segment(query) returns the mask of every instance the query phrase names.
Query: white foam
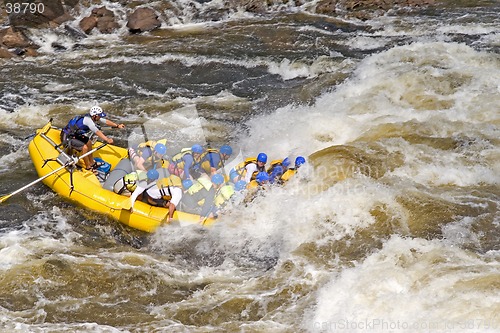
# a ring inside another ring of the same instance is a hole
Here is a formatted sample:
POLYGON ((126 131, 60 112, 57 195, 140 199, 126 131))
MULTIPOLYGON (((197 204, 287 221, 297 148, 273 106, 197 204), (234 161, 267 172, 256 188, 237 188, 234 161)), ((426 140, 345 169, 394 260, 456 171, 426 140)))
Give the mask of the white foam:
POLYGON ((500 325, 497 315, 499 298, 496 294, 485 295, 474 281, 494 278, 500 268, 497 261, 487 261, 459 249, 445 246, 438 241, 428 241, 420 239, 409 239, 393 236, 381 249, 353 268, 344 269, 339 275, 331 273, 330 282, 318 291, 318 304, 302 324, 311 331, 329 332, 350 331, 362 331, 369 329, 374 332, 384 332, 390 330, 394 332, 413 332, 432 331, 443 332, 464 329, 465 323, 472 323, 474 332, 494 332, 500 325))
POLYGON ((47 120, 50 118, 48 115, 52 107, 48 105, 39 106, 41 105, 24 105, 21 106, 13 112, 9 112, 0 110, 0 114, 1 124, 8 126, 10 128, 18 128, 27 127, 32 128, 33 126, 37 126, 41 127, 46 124, 47 120))
POLYGON ((478 52, 464 45, 445 43, 415 43, 395 48, 367 58, 361 62, 352 77, 332 91, 321 96, 313 106, 301 105, 290 105, 256 117, 248 121, 249 133, 239 144, 246 151, 254 154, 264 150, 269 154, 277 158, 298 152, 308 154, 332 145, 352 142, 377 125, 414 121, 433 126, 437 137, 456 135, 456 122, 485 125, 499 118, 494 105, 500 103, 498 91, 498 79, 500 72, 492 55, 478 52), (449 84, 450 80, 457 80, 458 87, 449 84))
POLYGON ((42 54, 53 54, 56 50, 53 45, 58 45, 67 49, 71 49, 74 44, 74 40, 67 36, 63 35, 57 33, 52 30, 46 29, 31 29, 30 32, 30 38, 34 43, 41 47, 36 51, 42 54))
POLYGON ((321 74, 334 72, 343 68, 343 64, 335 61, 329 56, 321 56, 310 63, 310 61, 304 61, 296 60, 292 61, 286 58, 279 63, 271 62, 268 65, 268 71, 272 74, 280 75, 285 80, 291 80, 299 77, 310 78, 316 77, 321 74))
MULTIPOLYGON (((411 145, 405 142, 400 142, 399 150, 406 155, 406 160, 404 165, 394 170, 391 174, 400 177, 401 179, 408 178, 418 183, 434 186, 450 185, 453 186, 467 186, 483 184, 500 184, 500 176, 498 172, 498 166, 490 163, 479 155, 475 157, 466 155, 459 151, 444 151, 420 145, 411 145), (432 157, 432 162, 428 160, 432 157)), ((489 148, 493 152, 496 148, 489 148)), ((486 150, 481 152, 486 155, 486 150)))
POLYGON ((25 261, 33 252, 21 245, 21 241, 24 237, 19 231, 13 231, 3 235, 0 239, 1 243, 0 244, 0 269, 3 271, 8 270, 8 269, 25 261))

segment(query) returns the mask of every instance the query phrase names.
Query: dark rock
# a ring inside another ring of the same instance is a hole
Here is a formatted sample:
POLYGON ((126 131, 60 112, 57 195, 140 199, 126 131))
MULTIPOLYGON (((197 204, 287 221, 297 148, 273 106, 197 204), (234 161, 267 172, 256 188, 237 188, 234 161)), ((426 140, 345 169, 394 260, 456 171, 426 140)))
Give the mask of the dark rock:
POLYGON ((142 7, 144 8, 139 8, 134 11, 128 18, 127 26, 132 33, 138 33, 146 31, 150 31, 155 29, 161 26, 161 22, 159 21, 158 16, 154 10, 150 8, 146 8, 142 7))
POLYGON ((84 32, 67 24, 64 27, 64 28, 68 35, 78 40, 86 38, 87 36, 84 32))
POLYGON ((26 49, 18 48, 17 48, 12 51, 15 55, 20 56, 24 55, 26 53, 26 49))
POLYGON ((66 49, 68 48, 63 45, 59 43, 55 42, 54 41, 51 45, 52 48, 57 51, 63 51, 68 50, 66 49))

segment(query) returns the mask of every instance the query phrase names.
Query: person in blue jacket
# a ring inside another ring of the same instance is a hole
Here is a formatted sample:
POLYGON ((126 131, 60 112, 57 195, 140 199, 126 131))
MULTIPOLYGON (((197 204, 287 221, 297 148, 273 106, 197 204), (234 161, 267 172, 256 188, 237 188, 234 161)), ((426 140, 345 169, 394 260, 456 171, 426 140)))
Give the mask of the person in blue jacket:
MULTIPOLYGON (((90 110, 89 114, 74 116, 61 131, 61 143, 67 148, 76 150, 84 154, 92 150, 92 140, 90 140, 90 134, 93 133, 105 142, 111 144, 113 143, 113 139, 106 136, 100 129, 96 122, 115 128, 125 129, 125 124, 117 124, 105 118, 107 117, 100 106, 93 106, 90 110)), ((94 161, 93 155, 89 154, 83 158, 87 170, 97 169, 100 165, 94 161)))

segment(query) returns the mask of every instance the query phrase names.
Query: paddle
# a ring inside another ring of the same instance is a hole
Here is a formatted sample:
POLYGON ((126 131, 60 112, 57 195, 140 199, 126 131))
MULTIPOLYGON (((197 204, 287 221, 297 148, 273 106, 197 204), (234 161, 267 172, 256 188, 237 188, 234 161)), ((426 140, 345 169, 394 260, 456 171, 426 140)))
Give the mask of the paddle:
POLYGON ((67 167, 75 164, 81 159, 89 155, 107 145, 107 143, 103 143, 103 144, 80 156, 69 161, 60 167, 44 176, 32 182, 13 192, 0 198, 0 203, 2 203, 8 199, 12 196, 18 193, 39 182, 67 167))

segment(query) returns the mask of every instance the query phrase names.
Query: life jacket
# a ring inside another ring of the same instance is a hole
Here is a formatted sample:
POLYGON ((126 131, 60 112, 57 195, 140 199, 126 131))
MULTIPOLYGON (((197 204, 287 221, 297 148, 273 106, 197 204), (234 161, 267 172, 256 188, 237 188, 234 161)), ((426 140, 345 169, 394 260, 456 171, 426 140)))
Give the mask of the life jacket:
POLYGON ((251 180, 247 185, 246 189, 247 188, 249 190, 255 189, 259 187, 259 183, 255 180, 251 180))
POLYGON ((232 196, 235 192, 235 191, 232 185, 223 185, 219 190, 214 199, 214 204, 219 208, 225 204, 232 196))
POLYGON ((159 139, 161 140, 157 140, 155 144, 156 147, 156 144, 161 143, 165 145, 166 147, 167 143, 167 139, 159 139))
POLYGON ((156 142, 152 140, 148 140, 150 141, 144 142, 139 144, 138 147, 139 149, 143 148, 148 147, 153 149, 156 144, 156 142))
POLYGON ((172 164, 174 165, 173 169, 177 169, 181 170, 184 169, 185 162, 183 158, 184 158, 185 155, 189 154, 193 156, 193 164, 190 169, 197 170, 201 167, 201 160, 205 155, 205 153, 201 154, 199 158, 194 158, 191 148, 182 148, 181 151, 172 157, 172 164))
POLYGON ((175 154, 172 158, 172 162, 178 164, 182 162, 183 162, 183 157, 187 154, 191 154, 192 156, 191 148, 183 148, 179 153, 175 154))
POLYGON ((284 181, 288 181, 292 176, 296 174, 297 170, 296 168, 290 168, 281 176, 281 180, 284 181))
POLYGON ((184 166, 184 156, 188 154, 192 155, 192 153, 191 148, 182 148, 180 152, 173 156, 171 160, 175 164, 177 168, 183 168, 184 166))
POLYGON ((251 157, 246 159, 242 162, 237 165, 233 168, 235 172, 239 175, 240 178, 244 178, 246 174, 246 166, 252 163, 256 164, 258 169, 254 172, 253 172, 251 180, 254 180, 258 172, 265 171, 265 166, 261 168, 258 167, 257 162, 257 158, 255 157, 251 157))
POLYGON ((84 135, 90 131, 89 127, 83 124, 83 120, 86 116, 91 117, 89 116, 91 115, 88 114, 84 115, 78 115, 72 118, 68 123, 63 129, 63 132, 69 136, 72 137, 84 135))
POLYGON ((143 181, 148 179, 147 176, 147 172, 141 170, 137 170, 128 174, 123 177, 124 188, 128 191, 130 192, 134 192, 137 186, 138 182, 143 181))
POLYGON ((223 162, 222 158, 218 149, 208 148, 202 155, 200 159, 201 168, 208 174, 210 175, 211 173, 211 166, 209 157, 209 153, 214 153, 219 155, 219 162, 217 166, 214 167, 217 169, 221 169, 219 168, 223 167, 223 162))
POLYGON ((161 139, 156 141, 154 140, 149 140, 145 142, 143 142, 137 145, 138 148, 150 147, 150 148, 154 149, 157 144, 160 143, 164 144, 166 147, 167 140, 165 139, 161 139))
POLYGON ((194 181, 193 184, 187 191, 188 194, 193 195, 197 193, 203 189, 210 191, 213 185, 211 181, 203 177, 201 177, 194 181))
POLYGON ((182 188, 182 182, 181 178, 175 175, 171 175, 169 176, 161 179, 156 182, 156 186, 157 185, 159 189, 163 199, 167 201, 171 200, 172 196, 170 191, 170 187, 173 187, 171 186, 182 188))
POLYGON ((151 140, 141 143, 134 149, 134 148, 129 149, 129 158, 133 160, 137 156, 144 158, 145 162, 144 163, 144 168, 149 169, 156 167, 161 167, 168 168, 169 162, 162 158, 158 159, 154 153, 154 149, 157 143, 161 143, 166 144, 167 140, 165 139, 161 139, 157 141, 151 140), (145 154, 147 150, 148 154, 145 154))

